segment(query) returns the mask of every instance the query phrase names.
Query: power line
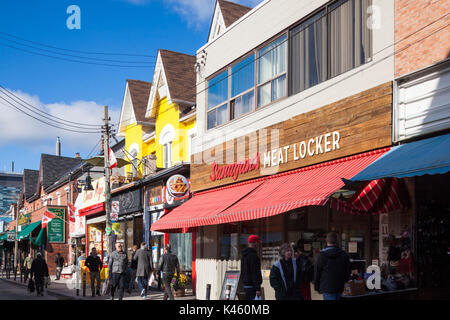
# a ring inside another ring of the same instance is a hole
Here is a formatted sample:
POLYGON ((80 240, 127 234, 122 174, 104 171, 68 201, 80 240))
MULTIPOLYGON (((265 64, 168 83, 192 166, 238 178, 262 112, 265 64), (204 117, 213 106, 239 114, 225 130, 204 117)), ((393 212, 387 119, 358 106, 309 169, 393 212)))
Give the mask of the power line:
POLYGON ((12 40, 5 37, 0 36, 0 39, 3 39, 9 42, 10 42, 23 46, 43 51, 59 55, 67 56, 82 59, 94 60, 104 62, 113 62, 130 64, 149 63, 149 61, 131 61, 117 60, 98 58, 85 57, 77 55, 69 54, 65 53, 61 53, 51 50, 41 48, 31 45, 24 44, 17 41, 12 40))
POLYGON ((27 42, 36 44, 41 46, 59 50, 78 53, 84 54, 99 55, 103 55, 124 56, 128 56, 147 57, 154 58, 157 56, 153 55, 134 54, 126 53, 112 53, 98 52, 82 51, 78 50, 68 49, 52 46, 38 42, 25 39, 11 34, 0 31, 0 34, 3 34, 7 36, 21 40, 27 42))
POLYGON ((0 99, 1 99, 8 103, 9 105, 3 103, 1 104, 12 109, 14 109, 19 112, 23 113, 28 116, 38 121, 53 127, 64 130, 79 133, 99 133, 102 131, 82 131, 74 130, 58 126, 52 123, 47 122, 32 115, 26 112, 15 105, 1 96, 0 95, 0 99))
POLYGON ((60 118, 49 113, 36 107, 24 100, 19 97, 12 92, 8 90, 0 84, 0 92, 4 94, 14 101, 18 103, 22 106, 26 108, 34 113, 39 115, 45 118, 56 122, 64 125, 81 129, 85 129, 89 130, 98 129, 102 127, 103 126, 99 125, 85 124, 71 121, 60 118), (21 103, 17 100, 19 100, 31 107, 33 109, 39 111, 37 112, 32 110, 21 103), (50 118, 40 114, 41 113, 50 116, 51 118, 50 118), (52 118, 58 119, 63 121, 58 121, 53 119, 52 118), (80 128, 80 126, 83 127, 87 127, 85 128, 80 128), (9 96, 12 95, 13 97, 9 96), (70 125, 73 124, 75 125, 70 125))
POLYGON ((136 68, 152 68, 155 66, 143 66, 123 65, 113 64, 99 63, 83 61, 59 57, 45 54, 31 51, 26 49, 20 48, 6 44, 2 43, 0 43, 1 46, 3 46, 26 52, 32 54, 43 56, 65 61, 74 62, 92 65, 104 66, 115 67, 136 68))

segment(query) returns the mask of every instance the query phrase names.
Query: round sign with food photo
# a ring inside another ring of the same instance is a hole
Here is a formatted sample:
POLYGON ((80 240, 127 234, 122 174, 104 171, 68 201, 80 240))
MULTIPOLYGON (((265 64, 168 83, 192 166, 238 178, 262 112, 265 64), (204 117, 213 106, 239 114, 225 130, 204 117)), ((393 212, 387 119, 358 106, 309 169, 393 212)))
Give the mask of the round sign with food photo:
POLYGON ((189 188, 189 183, 185 177, 181 175, 175 175, 171 177, 170 177, 167 182, 167 189, 170 195, 176 198, 182 197, 188 192, 189 188))

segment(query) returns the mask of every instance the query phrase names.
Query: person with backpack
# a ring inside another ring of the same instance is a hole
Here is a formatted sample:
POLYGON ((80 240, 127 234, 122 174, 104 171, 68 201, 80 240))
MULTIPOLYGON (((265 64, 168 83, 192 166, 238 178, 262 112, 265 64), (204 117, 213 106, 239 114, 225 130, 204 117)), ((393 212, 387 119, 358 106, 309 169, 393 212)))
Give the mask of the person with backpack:
POLYGON ((35 259, 33 260, 31 268, 31 273, 33 278, 34 278, 37 294, 37 296, 43 296, 44 286, 44 277, 48 277, 49 275, 48 267, 46 262, 42 257, 42 253, 38 252, 35 259))
POLYGON ((280 258, 273 266, 270 272, 270 284, 275 291, 276 300, 302 300, 302 297, 300 289, 301 273, 298 267, 296 260, 293 256, 292 248, 288 243, 284 243, 279 249, 280 258))
POLYGON ((327 247, 321 250, 317 257, 315 264, 315 269, 314 282, 315 290, 322 294, 324 300, 339 300, 343 292, 345 283, 349 280, 351 274, 350 259, 347 253, 338 247, 338 235, 334 232, 329 232, 326 237, 327 247))
POLYGON ((62 270, 64 265, 64 259, 61 255, 60 253, 57 253, 55 258, 56 270, 56 280, 59 280, 61 275, 62 270))
POLYGON ((102 269, 102 262, 97 254, 97 250, 94 246, 91 251, 91 253, 87 258, 85 262, 85 266, 89 269, 90 273, 89 273, 91 284, 91 289, 92 297, 95 297, 95 292, 98 296, 102 295, 100 293, 100 285, 101 281, 100 277, 100 273, 102 269), (95 290, 95 281, 97 282, 96 292, 95 290))
POLYGON ((310 284, 314 279, 314 266, 312 262, 312 258, 303 253, 300 246, 293 244, 292 246, 295 258, 297 263, 297 267, 299 268, 301 276, 300 285, 300 289, 304 300, 311 300, 311 288, 310 284))
POLYGON ((173 279, 175 270, 176 270, 176 281, 178 282, 180 275, 180 271, 179 262, 177 256, 171 252, 171 248, 170 244, 166 244, 165 247, 164 254, 160 258, 158 265, 157 276, 159 276, 159 273, 162 272, 162 279, 165 289, 164 300, 171 299, 169 300, 174 300, 173 294, 170 286, 173 279))

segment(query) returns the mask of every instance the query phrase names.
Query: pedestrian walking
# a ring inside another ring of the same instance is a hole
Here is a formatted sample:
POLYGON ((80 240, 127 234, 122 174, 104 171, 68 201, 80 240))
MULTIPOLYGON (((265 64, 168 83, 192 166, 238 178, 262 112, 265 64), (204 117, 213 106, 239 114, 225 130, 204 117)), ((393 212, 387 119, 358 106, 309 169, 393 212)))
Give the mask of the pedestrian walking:
POLYGON ((61 255, 60 253, 57 253, 55 258, 56 270, 56 280, 59 280, 61 275, 62 270, 64 265, 64 259, 61 255))
POLYGON ((148 280, 151 274, 152 270, 152 259, 151 252, 145 243, 142 243, 140 249, 134 254, 133 261, 137 262, 137 266, 135 275, 137 276, 138 282, 139 287, 141 291, 140 296, 145 299, 147 296, 148 280))
POLYGON ((311 300, 311 283, 314 279, 314 265, 311 256, 306 255, 301 249, 301 247, 294 244, 292 246, 294 254, 294 258, 296 259, 297 265, 300 271, 301 276, 300 283, 300 288, 303 300, 311 300))
POLYGON ((123 298, 125 286, 125 279, 128 266, 128 259, 127 255, 123 250, 123 244, 119 242, 115 244, 116 250, 111 253, 109 258, 108 265, 108 277, 111 281, 111 299, 114 300, 114 295, 117 288, 119 291, 119 300, 122 300, 123 298))
POLYGON ((349 280, 351 272, 349 256, 343 250, 338 247, 338 237, 336 233, 331 232, 326 236, 327 247, 320 251, 315 262, 315 271, 314 280, 315 290, 323 294, 324 300, 339 300, 344 289, 344 284, 349 280))
POLYGON ((256 251, 258 244, 261 244, 261 239, 256 235, 251 235, 248 239, 248 247, 242 251, 241 266, 241 275, 244 291, 246 296, 246 300, 254 300, 256 296, 260 297, 261 295, 262 274, 261 273, 261 263, 256 251))
POLYGON ((29 275, 30 277, 32 262, 33 262, 32 253, 30 252, 26 258, 25 258, 23 266, 24 268, 24 282, 27 282, 29 275))
POLYGON ((131 258, 129 271, 130 275, 130 280, 128 289, 128 293, 132 294, 131 293, 134 288, 135 278, 136 280, 137 264, 138 262, 134 258, 136 254, 138 247, 137 245, 133 245, 132 250, 132 254, 131 258))
POLYGON ((44 284, 44 277, 48 277, 49 275, 48 267, 46 262, 43 258, 40 252, 38 252, 35 259, 33 260, 31 268, 31 272, 32 276, 34 279, 36 288, 37 296, 43 296, 44 284))
POLYGON ((174 300, 173 294, 171 290, 171 283, 173 279, 175 270, 176 270, 176 277, 177 283, 180 276, 180 271, 179 262, 177 256, 171 252, 171 248, 170 244, 165 244, 164 254, 160 258, 158 265, 158 277, 160 272, 162 272, 162 280, 165 287, 164 300, 171 299, 169 300, 174 300))
POLYGON ((302 300, 302 296, 300 290, 301 274, 296 261, 293 255, 292 247, 288 243, 284 243, 280 248, 279 255, 280 253, 280 259, 272 266, 269 277, 270 281, 270 285, 274 288, 276 300, 302 300))
POLYGON ((97 254, 97 251, 95 247, 93 247, 90 254, 87 258, 85 262, 85 266, 89 268, 90 274, 91 290, 92 298, 93 296, 94 298, 96 293, 99 297, 101 295, 100 292, 101 279, 100 278, 100 273, 102 269, 102 262, 97 254), (95 280, 97 283, 96 289, 95 286, 95 280))

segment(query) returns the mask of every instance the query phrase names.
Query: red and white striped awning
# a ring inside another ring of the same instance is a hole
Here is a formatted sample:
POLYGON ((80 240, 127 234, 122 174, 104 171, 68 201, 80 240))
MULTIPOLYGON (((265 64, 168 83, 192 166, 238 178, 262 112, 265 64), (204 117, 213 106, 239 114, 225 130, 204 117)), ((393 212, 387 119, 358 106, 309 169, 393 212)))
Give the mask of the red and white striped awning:
POLYGON ((253 180, 243 183, 199 193, 185 203, 157 221, 151 228, 152 231, 166 231, 172 229, 184 229, 199 226, 219 224, 270 217, 300 207, 314 205, 323 205, 329 200, 329 196, 344 185, 342 178, 350 179, 390 149, 389 147, 299 169, 253 180))
POLYGON ((406 188, 401 180, 394 178, 384 178, 370 181, 364 184, 350 199, 346 200, 334 198, 330 198, 330 204, 332 208, 340 212, 352 214, 375 214, 386 213, 409 206, 406 188))

